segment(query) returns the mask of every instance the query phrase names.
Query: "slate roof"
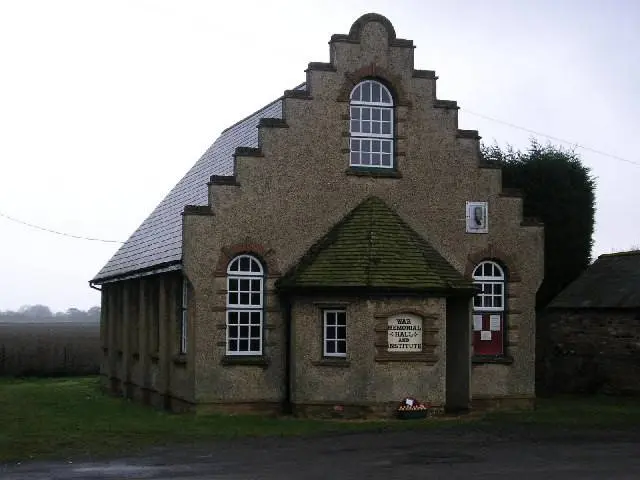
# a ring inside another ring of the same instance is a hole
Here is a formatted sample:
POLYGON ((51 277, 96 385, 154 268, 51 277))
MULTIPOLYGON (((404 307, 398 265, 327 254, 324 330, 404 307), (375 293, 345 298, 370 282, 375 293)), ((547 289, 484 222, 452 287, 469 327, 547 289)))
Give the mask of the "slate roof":
MULTIPOLYGON (((98 283, 179 269, 182 255, 182 219, 181 214, 185 205, 208 205, 208 190, 207 183, 212 175, 233 175, 233 157, 236 147, 258 147, 258 131, 257 126, 260 118, 282 118, 282 98, 279 98, 248 117, 225 130, 187 173, 175 186, 90 282, 98 283)), ((304 83, 294 88, 298 90, 307 89, 304 83)))
POLYGON ((362 288, 389 291, 429 291, 453 294, 457 292, 471 295, 475 291, 474 286, 443 258, 440 253, 416 232, 394 211, 378 197, 368 197, 341 220, 303 256, 299 263, 284 275, 277 284, 279 289, 327 289, 362 288))
POLYGON ((601 255, 584 273, 568 286, 550 303, 549 308, 640 308, 640 251, 632 251, 601 255))

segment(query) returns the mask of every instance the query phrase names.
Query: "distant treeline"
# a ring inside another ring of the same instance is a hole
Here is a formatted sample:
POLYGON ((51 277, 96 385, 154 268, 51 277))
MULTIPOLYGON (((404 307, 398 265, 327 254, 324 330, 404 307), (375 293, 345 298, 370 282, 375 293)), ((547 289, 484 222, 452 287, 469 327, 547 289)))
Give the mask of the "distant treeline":
POLYGON ((44 323, 70 322, 81 323, 92 323, 99 322, 100 318, 100 307, 94 306, 86 311, 75 308, 70 308, 63 312, 53 312, 48 306, 37 304, 39 305, 27 305, 23 306, 17 311, 6 310, 4 311, 0 310, 0 322, 16 322, 27 323, 31 322, 44 323))

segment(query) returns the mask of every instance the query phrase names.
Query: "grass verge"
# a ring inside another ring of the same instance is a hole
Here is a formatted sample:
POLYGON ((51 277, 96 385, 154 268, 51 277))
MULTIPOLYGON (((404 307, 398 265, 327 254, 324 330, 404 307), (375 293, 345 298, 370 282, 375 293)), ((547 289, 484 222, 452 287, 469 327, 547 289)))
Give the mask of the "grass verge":
MULTIPOLYGON (((97 377, 76 378, 0 380, 0 462, 89 455, 94 456, 123 453, 132 453, 145 447, 181 443, 187 443, 242 436, 266 436, 307 435, 328 432, 361 431, 394 428, 411 428, 416 426, 415 422, 388 421, 355 421, 302 419, 251 415, 181 415, 169 413, 103 394, 99 389, 97 377)), ((421 422, 422 426, 442 424, 441 419, 428 422, 421 422)))
POLYGON ((529 424, 571 427, 606 427, 640 425, 640 402, 600 397, 579 398, 542 399, 536 411, 505 412, 471 415, 464 417, 415 421, 380 420, 372 421, 317 420, 244 415, 175 415, 102 394, 99 390, 97 377, 88 378, 0 380, 0 462, 37 459, 104 455, 136 452, 145 447, 170 444, 204 442, 219 438, 270 435, 307 435, 332 432, 388 430, 424 428, 474 424, 529 424))
POLYGON ((570 396, 566 395, 549 398, 538 398, 536 410, 522 411, 497 411, 484 414, 481 420, 490 424, 533 425, 544 427, 573 428, 589 428, 594 429, 604 427, 612 429, 640 426, 640 399, 629 397, 617 397, 601 395, 583 396, 570 396))

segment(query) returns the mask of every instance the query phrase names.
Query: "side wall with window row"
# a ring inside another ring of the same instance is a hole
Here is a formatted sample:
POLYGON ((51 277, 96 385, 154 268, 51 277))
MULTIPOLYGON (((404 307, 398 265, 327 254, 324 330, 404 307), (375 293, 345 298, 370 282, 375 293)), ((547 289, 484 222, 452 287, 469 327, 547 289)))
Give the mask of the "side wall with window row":
POLYGON ((105 284, 102 289, 103 305, 101 327, 103 333, 103 358, 101 366, 101 384, 107 391, 159 407, 177 410, 190 409, 193 402, 193 363, 181 348, 185 337, 182 333, 182 276, 174 273, 148 276, 135 279, 105 284))

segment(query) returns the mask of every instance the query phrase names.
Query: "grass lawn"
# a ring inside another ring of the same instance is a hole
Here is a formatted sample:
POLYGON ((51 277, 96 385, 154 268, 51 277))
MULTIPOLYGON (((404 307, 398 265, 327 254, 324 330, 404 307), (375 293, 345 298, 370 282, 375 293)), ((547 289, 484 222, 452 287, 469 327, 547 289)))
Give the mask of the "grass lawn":
POLYGON ((529 411, 493 412, 483 415, 482 421, 498 424, 510 423, 565 428, 600 428, 604 427, 613 429, 631 427, 640 427, 640 398, 596 395, 592 396, 556 396, 552 398, 537 398, 537 409, 529 411))
POLYGON ((540 401, 539 409, 531 412, 496 413, 449 419, 432 419, 406 422, 394 420, 364 421, 315 420, 245 415, 175 415, 102 394, 99 390, 97 377, 88 378, 0 380, 0 462, 48 458, 65 458, 73 456, 132 453, 146 446, 191 442, 202 442, 224 437, 266 435, 305 435, 325 432, 409 428, 425 428, 437 426, 481 423, 519 423, 561 426, 617 426, 640 425, 640 401, 599 398, 566 398, 540 401))

